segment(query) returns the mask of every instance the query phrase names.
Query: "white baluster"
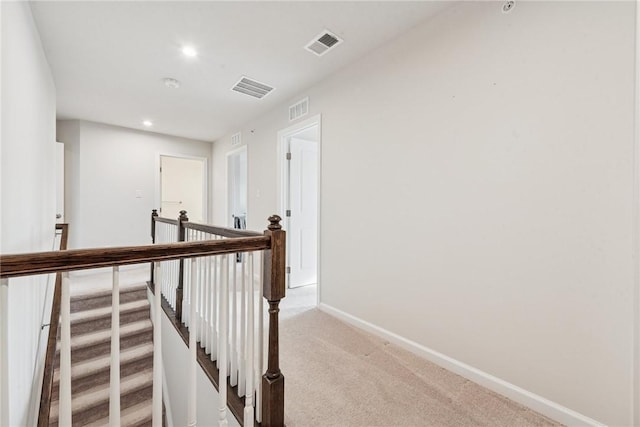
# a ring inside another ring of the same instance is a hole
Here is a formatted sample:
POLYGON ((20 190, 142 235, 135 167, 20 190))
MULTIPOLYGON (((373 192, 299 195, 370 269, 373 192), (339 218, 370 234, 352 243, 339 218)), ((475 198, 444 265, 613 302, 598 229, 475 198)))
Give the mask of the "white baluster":
MULTIPOLYGON (((189 328, 189 350, 190 354, 189 367, 189 375, 188 382, 189 386, 188 391, 188 399, 187 418, 188 426, 192 427, 196 427, 196 402, 197 404, 196 387, 197 359, 197 344, 196 340, 197 334, 197 322, 194 321, 189 328)), ((197 276, 196 272, 197 264, 195 257, 190 259, 191 267, 191 278, 189 285, 192 295, 194 294, 197 283, 197 276)), ((196 304, 190 304, 190 317, 195 320, 196 312, 196 304)))
POLYGON ((254 409, 253 405, 254 389, 253 377, 254 369, 254 318, 255 306, 254 302, 253 257, 253 252, 248 253, 249 273, 247 295, 247 348, 245 365, 246 373, 245 407, 244 410, 244 426, 249 427, 254 425, 254 409))
POLYGON ((71 355, 70 332, 70 289, 69 274, 66 272, 62 274, 61 297, 61 325, 60 323, 61 333, 60 364, 59 397, 59 414, 58 425, 63 426, 68 426, 72 425, 71 388, 71 355))
POLYGON ((227 402, 227 357, 228 335, 228 255, 223 255, 222 259, 220 287, 220 315, 219 320, 220 324, 219 333, 219 343, 218 347, 219 353, 219 357, 217 365, 219 369, 219 426, 227 426, 227 418, 226 414, 227 402))
POLYGON ((209 271, 209 328, 207 329, 209 344, 209 355, 213 361, 218 344, 214 338, 215 336, 215 324, 214 320, 217 312, 216 303, 216 297, 215 282, 216 278, 215 265, 215 257, 208 257, 209 271))
MULTIPOLYGON (((212 326, 211 329, 211 345, 212 347, 210 357, 211 361, 218 360, 218 336, 217 332, 218 324, 218 294, 219 272, 219 257, 212 257, 213 267, 212 289, 211 293, 212 301, 211 308, 212 306, 211 321, 212 326)), ((214 240, 218 240, 217 235, 214 240)))
POLYGON ((246 384, 246 371, 245 367, 246 356, 245 352, 246 346, 246 318, 247 314, 246 307, 246 296, 247 292, 246 287, 246 254, 241 252, 241 259, 240 298, 240 319, 239 340, 240 350, 239 348, 238 379, 238 396, 245 396, 246 384))
MULTIPOLYGON (((197 283, 198 295, 198 333, 197 337, 201 347, 204 347, 203 340, 204 324, 204 279, 203 258, 199 257, 197 262, 198 268, 198 279, 197 283)), ((199 240, 202 241, 203 239, 203 232, 199 232, 199 240)))
MULTIPOLYGON (((154 350, 153 359, 153 380, 152 403, 152 427, 162 427, 163 423, 162 416, 162 354, 161 331, 161 296, 160 287, 154 288, 153 333, 153 346, 154 350)), ((156 262, 156 272, 155 277, 161 277, 161 272, 160 262, 156 262)), ((59 424, 63 426, 68 424, 59 424)))
POLYGON ((237 271, 237 255, 233 253, 231 265, 232 266, 231 275, 232 277, 230 287, 230 316, 231 326, 230 349, 230 358, 231 362, 230 371, 230 382, 231 386, 236 386, 238 383, 238 362, 237 339, 237 324, 238 320, 237 315, 237 282, 238 278, 237 271))
POLYGON ((256 374, 255 378, 256 388, 256 419, 260 424, 262 421, 262 388, 263 362, 265 354, 264 343, 264 301, 262 296, 263 292, 262 260, 263 252, 259 252, 257 257, 258 261, 257 266, 258 270, 257 287, 257 296, 256 294, 258 311, 257 344, 257 349, 256 354, 257 358, 256 363, 256 374))
POLYGON ((205 295, 204 302, 204 329, 203 333, 205 353, 210 353, 211 349, 210 337, 211 337, 210 331, 211 325, 210 319, 211 307, 211 268, 210 257, 206 257, 203 259, 205 275, 204 276, 204 291, 205 295))
MULTIPOLYGON (((183 322, 187 328, 189 327, 191 322, 190 315, 191 293, 190 286, 184 285, 190 283, 191 277, 190 270, 184 268, 183 289, 183 309, 182 314, 183 322)), ((187 229, 185 236, 185 241, 192 241, 191 230, 187 229)))
POLYGON ((110 377, 110 392, 109 423, 111 427, 120 427, 120 337, 119 318, 120 310, 119 287, 119 267, 114 266, 112 276, 112 305, 111 328, 111 354, 110 377))
POLYGON ((8 341, 8 308, 9 304, 8 299, 8 293, 9 279, 0 279, 0 425, 9 425, 9 392, 8 377, 9 373, 8 360, 8 354, 9 350, 8 341))
POLYGON ((175 290, 177 283, 176 279, 177 277, 177 270, 176 261, 167 261, 170 265, 171 273, 168 289, 168 295, 166 296, 172 309, 175 310, 175 290))

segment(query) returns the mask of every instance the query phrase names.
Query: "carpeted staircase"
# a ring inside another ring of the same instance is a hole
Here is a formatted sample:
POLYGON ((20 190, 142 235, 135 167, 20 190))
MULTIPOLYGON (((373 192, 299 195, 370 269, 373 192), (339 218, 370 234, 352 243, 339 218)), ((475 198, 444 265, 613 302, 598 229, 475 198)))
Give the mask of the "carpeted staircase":
MULTIPOLYGON (((109 407, 110 347, 111 333, 111 291, 102 291, 91 295, 71 297, 71 374, 73 426, 101 426, 108 425, 109 407)), ((151 425, 152 381, 153 358, 152 325, 150 319, 146 287, 142 285, 121 290, 120 297, 121 425, 131 427, 151 425)), ((53 391, 50 415, 50 426, 58 426, 59 352, 56 356, 53 391)))

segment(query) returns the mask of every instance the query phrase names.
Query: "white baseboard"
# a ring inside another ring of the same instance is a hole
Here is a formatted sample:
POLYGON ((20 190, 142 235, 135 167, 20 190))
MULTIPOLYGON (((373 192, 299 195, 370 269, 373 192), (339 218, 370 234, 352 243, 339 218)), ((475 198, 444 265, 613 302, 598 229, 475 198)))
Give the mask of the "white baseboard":
POLYGON ((434 363, 525 406, 568 426, 602 426, 606 425, 547 399, 450 357, 384 329, 326 304, 320 303, 317 307, 322 311, 354 326, 378 336, 434 363))

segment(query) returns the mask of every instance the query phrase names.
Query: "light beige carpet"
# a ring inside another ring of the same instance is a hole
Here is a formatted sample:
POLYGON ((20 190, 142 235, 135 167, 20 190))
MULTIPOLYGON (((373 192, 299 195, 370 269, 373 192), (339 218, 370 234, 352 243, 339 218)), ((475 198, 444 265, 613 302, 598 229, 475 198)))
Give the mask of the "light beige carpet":
POLYGON ((527 408, 372 335, 354 328, 316 309, 307 308, 284 314, 281 324, 281 366, 285 379, 285 422, 288 427, 313 426, 470 426, 550 426, 559 424, 527 408))

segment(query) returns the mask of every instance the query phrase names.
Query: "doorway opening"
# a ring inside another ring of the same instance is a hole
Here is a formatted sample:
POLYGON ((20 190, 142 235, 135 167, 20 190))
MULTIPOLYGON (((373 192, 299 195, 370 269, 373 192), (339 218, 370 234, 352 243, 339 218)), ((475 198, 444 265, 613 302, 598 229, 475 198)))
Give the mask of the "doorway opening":
POLYGON ((246 229, 247 209, 247 148, 244 146, 227 154, 227 225, 233 228, 246 229))
POLYGON ((320 116, 316 116, 299 124, 280 131, 279 136, 281 156, 281 210, 284 221, 284 227, 287 232, 287 288, 309 288, 316 287, 317 291, 312 293, 317 305, 319 293, 319 242, 320 161, 321 127, 320 116))
POLYGON ((190 221, 197 222, 202 222, 207 218, 206 187, 206 158, 194 158, 164 155, 160 155, 160 216, 168 218, 178 218, 180 210, 186 210, 190 221))

